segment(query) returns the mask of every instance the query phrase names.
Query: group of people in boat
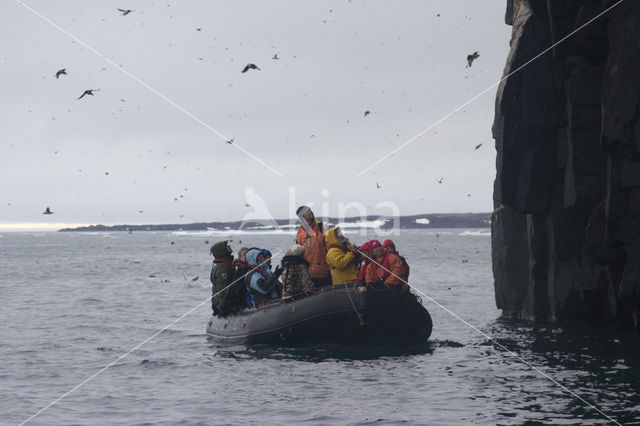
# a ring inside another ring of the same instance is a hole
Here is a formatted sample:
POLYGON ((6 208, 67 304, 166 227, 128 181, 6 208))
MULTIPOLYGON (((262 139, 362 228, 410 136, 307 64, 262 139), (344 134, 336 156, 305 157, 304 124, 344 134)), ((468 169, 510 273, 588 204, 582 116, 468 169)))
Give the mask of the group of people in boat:
POLYGON ((212 283, 212 308, 215 315, 224 316, 235 313, 247 307, 257 307, 276 299, 310 293, 327 286, 357 283, 375 287, 392 287, 406 292, 409 288, 408 281, 410 269, 406 261, 397 251, 394 242, 386 239, 383 244, 376 240, 370 240, 358 247, 352 244, 343 234, 339 227, 333 227, 323 234, 323 223, 317 220, 309 207, 303 205, 296 211, 302 222, 296 236, 296 244, 288 248, 280 264, 272 270, 270 251, 266 249, 242 247, 234 260, 233 251, 226 240, 218 242, 210 248, 214 259, 210 278, 212 283))

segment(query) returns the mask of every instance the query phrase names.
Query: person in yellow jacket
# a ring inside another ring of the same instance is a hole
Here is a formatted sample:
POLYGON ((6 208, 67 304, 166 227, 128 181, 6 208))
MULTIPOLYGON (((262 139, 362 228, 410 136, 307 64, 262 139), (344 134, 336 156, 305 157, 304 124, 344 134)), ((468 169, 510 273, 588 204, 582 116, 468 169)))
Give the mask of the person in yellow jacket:
POLYGON ((331 271, 333 285, 355 282, 358 276, 357 257, 353 250, 349 240, 344 237, 339 227, 335 227, 328 230, 325 238, 327 249, 326 259, 331 271))

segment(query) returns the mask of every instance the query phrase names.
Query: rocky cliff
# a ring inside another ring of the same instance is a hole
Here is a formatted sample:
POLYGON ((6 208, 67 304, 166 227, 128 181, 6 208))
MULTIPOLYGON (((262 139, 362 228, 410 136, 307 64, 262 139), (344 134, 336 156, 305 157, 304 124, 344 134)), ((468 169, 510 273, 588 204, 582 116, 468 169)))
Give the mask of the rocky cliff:
POLYGON ((603 0, 508 0, 506 22, 513 27, 510 52, 497 96, 493 130, 497 153, 492 224, 492 248, 496 303, 506 316, 539 321, 577 321, 590 320, 612 322, 624 327, 640 328, 640 0, 625 0, 597 19, 589 22, 616 2, 603 0), (529 62, 556 43, 555 47, 529 62))

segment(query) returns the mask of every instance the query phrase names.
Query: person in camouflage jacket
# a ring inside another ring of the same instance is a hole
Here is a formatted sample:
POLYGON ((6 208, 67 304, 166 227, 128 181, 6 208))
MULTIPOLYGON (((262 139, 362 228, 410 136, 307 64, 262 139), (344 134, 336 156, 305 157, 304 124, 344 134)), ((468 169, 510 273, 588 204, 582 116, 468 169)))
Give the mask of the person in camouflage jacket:
POLYGON ((215 315, 222 316, 237 312, 246 306, 245 297, 245 290, 243 282, 235 283, 229 287, 228 286, 233 283, 234 273, 234 259, 232 255, 233 250, 227 243, 227 241, 221 241, 211 246, 211 253, 214 257, 213 265, 210 278, 212 285, 212 310, 215 315))
POLYGON ((283 297, 297 295, 303 293, 310 293, 316 289, 309 273, 309 262, 304 258, 305 247, 297 244, 288 248, 281 262, 283 269, 281 279, 283 283, 283 297))

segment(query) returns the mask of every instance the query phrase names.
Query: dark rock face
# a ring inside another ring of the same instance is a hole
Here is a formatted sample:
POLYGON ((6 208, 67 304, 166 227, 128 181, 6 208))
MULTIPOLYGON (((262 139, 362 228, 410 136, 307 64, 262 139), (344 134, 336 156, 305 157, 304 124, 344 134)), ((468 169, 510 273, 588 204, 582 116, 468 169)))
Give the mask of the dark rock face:
POLYGON ((497 171, 494 190, 495 210, 492 217, 492 248, 496 303, 506 316, 537 321, 578 321, 589 320, 613 322, 624 327, 640 328, 640 1, 624 1, 565 40, 560 41, 616 2, 603 0, 507 0, 506 22, 513 26, 511 49, 497 97, 493 130, 497 153, 497 171), (534 59, 554 44, 558 45, 534 59))

